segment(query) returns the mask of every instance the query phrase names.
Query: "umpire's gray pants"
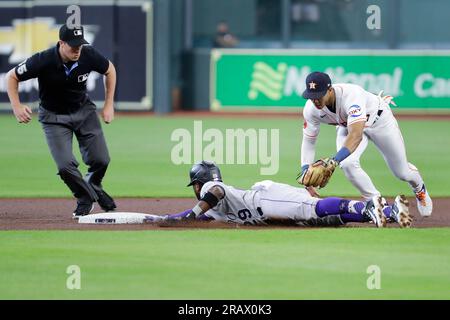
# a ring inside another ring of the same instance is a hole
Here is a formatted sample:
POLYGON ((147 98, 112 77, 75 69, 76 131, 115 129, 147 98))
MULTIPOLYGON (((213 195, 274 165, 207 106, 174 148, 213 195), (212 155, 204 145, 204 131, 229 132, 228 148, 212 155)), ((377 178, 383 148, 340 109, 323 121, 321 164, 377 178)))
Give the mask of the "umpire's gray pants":
POLYGON ((77 111, 69 114, 57 114, 41 107, 39 109, 39 120, 42 125, 50 151, 57 166, 60 177, 70 189, 79 202, 95 202, 98 198, 91 184, 101 187, 101 182, 107 169, 110 159, 100 122, 96 112, 96 107, 92 102, 88 102, 77 111), (79 164, 75 158, 72 151, 72 142, 74 133, 78 141, 80 151, 83 161, 88 167, 88 172, 84 180, 78 168, 79 164))

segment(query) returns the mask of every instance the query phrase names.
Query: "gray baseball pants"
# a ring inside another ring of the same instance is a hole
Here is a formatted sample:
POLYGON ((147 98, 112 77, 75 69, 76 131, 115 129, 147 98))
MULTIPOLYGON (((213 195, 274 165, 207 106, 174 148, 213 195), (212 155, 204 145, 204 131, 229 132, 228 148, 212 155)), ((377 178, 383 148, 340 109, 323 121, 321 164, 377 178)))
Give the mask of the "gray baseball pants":
POLYGON ((98 198, 91 184, 101 188, 101 183, 107 169, 110 159, 106 143, 99 119, 96 112, 96 107, 92 102, 88 101, 85 105, 72 113, 66 114, 58 114, 45 109, 39 106, 39 121, 43 128, 50 151, 58 169, 58 174, 72 192, 77 199, 79 203, 87 203, 96 201, 98 198), (73 134, 77 138, 83 162, 88 166, 88 172, 84 180, 78 168, 79 164, 75 158, 72 150, 73 138, 73 134))

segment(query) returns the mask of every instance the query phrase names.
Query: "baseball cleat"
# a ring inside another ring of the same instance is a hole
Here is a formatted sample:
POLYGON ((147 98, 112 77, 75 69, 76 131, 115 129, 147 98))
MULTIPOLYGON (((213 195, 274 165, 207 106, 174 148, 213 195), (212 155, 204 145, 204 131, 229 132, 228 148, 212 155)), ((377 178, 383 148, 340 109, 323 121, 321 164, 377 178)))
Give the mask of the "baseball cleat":
POLYGON ((386 219, 386 221, 387 223, 393 221, 389 213, 391 211, 391 207, 389 205, 387 201, 384 197, 381 197, 381 200, 382 212, 386 219))
POLYGON ((95 190, 98 197, 98 199, 97 201, 99 205, 105 212, 114 211, 117 207, 112 197, 106 193, 103 189, 99 190, 97 189, 93 189, 95 190))
POLYGON ((92 174, 92 173, 86 175, 84 179, 92 188, 95 192, 98 198, 97 201, 102 210, 106 212, 113 211, 117 208, 113 198, 102 188, 101 184, 95 184, 91 182, 92 174))
POLYGON ((386 226, 386 218, 383 213, 383 201, 382 197, 378 196, 374 196, 368 203, 367 201, 366 207, 364 211, 364 214, 370 218, 370 220, 374 223, 377 228, 382 228, 386 226))
POLYGON ((409 202, 405 196, 403 195, 399 195, 395 198, 393 206, 392 207, 391 218, 397 222, 400 226, 402 228, 407 228, 411 227, 412 222, 412 218, 409 214, 409 202))
POLYGON ((84 216, 89 214, 93 211, 94 207, 94 203, 78 203, 76 208, 74 212, 73 213, 73 219, 77 219, 81 216, 84 216))
POLYGON ((432 201, 425 187, 425 185, 423 185, 422 189, 418 192, 415 193, 416 198, 417 202, 417 207, 419 212, 421 216, 426 217, 431 215, 433 207, 432 201))

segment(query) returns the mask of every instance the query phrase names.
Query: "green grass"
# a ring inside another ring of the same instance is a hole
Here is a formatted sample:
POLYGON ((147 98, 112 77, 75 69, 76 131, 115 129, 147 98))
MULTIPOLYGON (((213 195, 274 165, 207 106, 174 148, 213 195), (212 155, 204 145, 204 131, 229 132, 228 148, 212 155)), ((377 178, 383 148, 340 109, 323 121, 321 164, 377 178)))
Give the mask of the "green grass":
POLYGON ((132 232, 48 231, 8 231, 0 233, 0 299, 450 299, 450 229, 401 229, 347 228, 343 229, 255 230, 207 230, 132 232), (70 265, 78 265, 81 270, 81 290, 68 290, 65 285, 69 275, 65 272, 70 265), (369 290, 366 285, 369 275, 366 269, 371 265, 378 265, 381 271, 381 290, 369 290))
MULTIPOLYGON (((185 187, 188 178, 189 164, 175 165, 171 160, 171 150, 178 143, 171 140, 171 133, 178 128, 186 128, 193 134, 193 118, 157 117, 119 117, 110 125, 104 127, 112 160, 104 182, 105 188, 115 196, 164 197, 192 197, 192 190, 185 187)), ((30 125, 19 125, 11 115, 2 115, 0 119, 0 197, 70 197, 69 191, 56 174, 56 169, 50 155, 40 126, 35 117, 30 125)), ((204 131, 208 128, 217 128, 223 133, 229 128, 279 129, 280 137, 279 160, 279 170, 276 175, 265 176, 260 173, 261 165, 221 164, 222 173, 226 182, 237 187, 248 188, 256 181, 269 179, 294 185, 299 166, 299 160, 302 123, 300 119, 261 119, 208 117, 203 120, 204 131)), ((400 124, 406 144, 409 160, 419 168, 426 181, 429 190, 433 196, 450 196, 450 172, 441 169, 443 164, 450 163, 450 149, 447 144, 450 134, 450 122, 440 121, 402 121, 400 124)), ((372 178, 375 184, 387 197, 400 193, 411 194, 407 184, 396 179, 390 172, 380 154, 370 143, 368 148, 362 158, 362 165, 372 178)), ((330 184, 322 191, 321 195, 359 196, 358 192, 345 178, 341 170, 337 170, 330 184)), ((335 129, 331 126, 323 126, 319 140, 316 158, 335 154, 335 129)), ((85 172, 86 168, 81 164, 80 171, 85 172)), ((80 162, 79 151, 75 150, 77 157, 80 162)), ((204 141, 203 146, 210 144, 204 141)))

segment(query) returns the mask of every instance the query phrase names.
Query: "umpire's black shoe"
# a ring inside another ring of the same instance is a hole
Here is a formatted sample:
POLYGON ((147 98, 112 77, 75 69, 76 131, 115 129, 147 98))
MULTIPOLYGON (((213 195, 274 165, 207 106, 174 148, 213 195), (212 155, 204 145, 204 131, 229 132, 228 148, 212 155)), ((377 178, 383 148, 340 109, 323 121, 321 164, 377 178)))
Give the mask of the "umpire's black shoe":
POLYGON ((84 216, 89 214, 93 211, 94 207, 94 203, 77 203, 77 206, 74 212, 73 213, 73 219, 77 219, 81 216, 84 216))
POLYGON ((110 211, 114 211, 117 207, 112 197, 107 194, 104 190, 101 190, 95 189, 98 199, 97 201, 101 208, 106 212, 110 211))

